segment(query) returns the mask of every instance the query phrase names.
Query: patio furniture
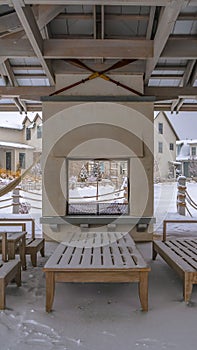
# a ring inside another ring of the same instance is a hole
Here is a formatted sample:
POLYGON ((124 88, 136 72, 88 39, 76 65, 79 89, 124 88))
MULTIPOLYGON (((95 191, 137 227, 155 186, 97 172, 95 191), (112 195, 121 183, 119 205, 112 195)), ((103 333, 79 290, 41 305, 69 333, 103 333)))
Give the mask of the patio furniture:
POLYGON ((76 234, 64 243, 60 243, 45 265, 43 269, 46 275, 46 311, 50 312, 53 304, 56 282, 109 282, 113 283, 128 282, 138 282, 139 286, 139 296, 143 311, 148 311, 148 273, 150 270, 137 248, 133 240, 128 233, 108 232, 99 232, 92 233, 86 233, 76 234))
POLYGON ((35 235, 35 220, 31 218, 4 218, 0 218, 0 226, 21 226, 26 232, 26 223, 30 222, 31 224, 31 235, 30 237, 26 237, 25 248, 25 253, 26 255, 30 255, 31 262, 34 267, 38 266, 37 265, 37 253, 40 252, 41 256, 44 257, 45 253, 45 242, 44 238, 36 238, 35 235))
POLYGON ((193 284, 197 284, 197 239, 187 238, 185 239, 175 239, 163 241, 164 242, 158 241, 153 241, 153 260, 155 260, 158 253, 166 262, 167 262, 169 266, 173 268, 179 275, 183 280, 183 293, 184 301, 187 302, 189 301, 191 296, 193 284))
MULTIPOLYGON (((26 270, 26 255, 25 251, 26 247, 26 239, 25 239, 27 231, 22 231, 20 232, 7 232, 7 239, 8 259, 10 260, 15 259, 15 255, 18 253, 20 255, 21 265, 23 270, 26 270)), ((2 251, 2 247, 3 243, 1 240, 1 236, 0 239, 0 248, 2 251)), ((22 227, 24 228, 23 224, 22 227)))
POLYGON ((7 233, 5 232, 1 232, 0 234, 2 237, 2 261, 0 261, 0 310, 5 309, 6 303, 5 289, 8 284, 9 283, 14 279, 18 287, 21 285, 21 263, 19 260, 15 259, 8 261, 8 250, 7 233))

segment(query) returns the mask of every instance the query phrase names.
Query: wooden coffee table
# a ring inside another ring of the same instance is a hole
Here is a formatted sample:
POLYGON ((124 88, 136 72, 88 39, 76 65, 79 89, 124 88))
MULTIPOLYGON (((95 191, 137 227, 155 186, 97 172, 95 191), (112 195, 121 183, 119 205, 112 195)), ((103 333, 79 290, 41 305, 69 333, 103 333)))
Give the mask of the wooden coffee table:
POLYGON ((74 235, 69 241, 59 244, 54 252, 47 262, 43 269, 46 275, 46 311, 50 312, 53 304, 56 282, 108 282, 112 283, 129 282, 135 282, 139 283, 139 296, 143 311, 148 311, 148 273, 150 269, 147 265, 129 234, 113 232, 108 233, 104 232, 96 233, 81 233, 81 235, 74 235))

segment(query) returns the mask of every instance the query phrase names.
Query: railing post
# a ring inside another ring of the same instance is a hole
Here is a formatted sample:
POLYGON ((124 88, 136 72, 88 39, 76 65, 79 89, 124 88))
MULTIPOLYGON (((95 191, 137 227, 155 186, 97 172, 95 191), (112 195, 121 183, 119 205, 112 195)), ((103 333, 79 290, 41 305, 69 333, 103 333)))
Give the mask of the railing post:
POLYGON ((20 197, 20 191, 19 193, 20 189, 19 188, 15 188, 13 191, 12 197, 13 199, 13 214, 19 214, 20 197))
POLYGON ((179 214, 185 216, 186 200, 185 202, 186 194, 186 177, 184 176, 179 176, 177 180, 178 182, 177 186, 178 190, 177 195, 177 210, 179 214))

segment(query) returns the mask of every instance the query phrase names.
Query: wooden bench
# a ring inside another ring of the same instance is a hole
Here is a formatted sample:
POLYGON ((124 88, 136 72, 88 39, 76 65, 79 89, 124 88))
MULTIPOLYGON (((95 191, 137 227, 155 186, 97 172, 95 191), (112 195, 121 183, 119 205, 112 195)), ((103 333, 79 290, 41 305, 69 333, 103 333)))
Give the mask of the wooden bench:
POLYGON ((15 259, 8 261, 7 256, 8 256, 7 251, 7 233, 5 232, 1 232, 2 238, 2 260, 0 260, 0 310, 5 309, 6 303, 5 289, 8 284, 14 279, 18 287, 21 286, 21 265, 20 261, 15 259))
POLYGON ((158 253, 175 271, 176 271, 183 280, 183 295, 185 302, 189 301, 191 296, 193 284, 197 284, 197 239, 188 238, 184 239, 174 239, 161 242, 162 241, 153 241, 153 260, 155 260, 158 253))
POLYGON ((26 231, 26 223, 29 222, 31 223, 31 237, 26 239, 26 244, 25 253, 26 255, 30 255, 31 262, 34 267, 38 266, 37 265, 37 253, 40 252, 41 256, 44 257, 45 253, 45 242, 44 238, 36 238, 35 235, 35 220, 31 218, 7 218, 9 219, 4 218, 0 218, 0 226, 21 226, 24 231, 26 231))
POLYGON ((148 273, 150 269, 137 249, 133 240, 128 234, 115 232, 101 233, 85 233, 77 234, 68 241, 64 243, 59 244, 54 252, 47 262, 43 269, 46 275, 46 311, 50 312, 53 304, 56 282, 110 282, 114 283, 127 282, 137 282, 139 285, 139 296, 143 311, 148 311, 148 273))

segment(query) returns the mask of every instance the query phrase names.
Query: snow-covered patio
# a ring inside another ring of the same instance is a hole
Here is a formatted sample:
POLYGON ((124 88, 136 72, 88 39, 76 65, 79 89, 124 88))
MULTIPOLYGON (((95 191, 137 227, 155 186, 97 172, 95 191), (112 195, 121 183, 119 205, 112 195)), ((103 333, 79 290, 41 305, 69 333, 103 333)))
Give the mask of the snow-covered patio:
MULTIPOLYGON (((53 307, 54 311, 49 314, 45 312, 45 278, 42 268, 58 243, 46 242, 46 258, 38 257, 38 267, 33 268, 28 258, 27 262, 28 266, 27 270, 22 272, 22 286, 18 288, 12 285, 7 288, 7 309, 0 312, 0 332, 1 340, 0 349, 5 350, 44 350, 72 350, 76 349, 99 350, 111 349, 138 350, 146 349, 151 350, 173 349, 182 350, 192 350, 196 348, 197 296, 197 287, 194 286, 190 304, 186 305, 183 301, 182 292, 182 281, 174 271, 158 256, 157 260, 152 262, 152 254, 151 243, 136 244, 151 268, 149 275, 149 311, 145 313, 141 311, 138 297, 137 284, 86 284, 58 283, 56 287, 56 293, 53 307)), ((160 234, 162 230, 162 221, 167 218, 181 218, 176 212, 176 185, 169 183, 155 185, 155 215, 157 219, 156 229, 160 234)), ((196 234, 196 225, 177 224, 171 226, 171 233, 176 234, 192 235, 196 234)), ((188 191, 196 201, 197 199, 197 185, 193 183, 188 183, 188 191)), ((36 221, 36 233, 40 234, 39 213, 35 213, 36 221)), ((194 217, 197 218, 197 214, 193 213, 194 217)))

